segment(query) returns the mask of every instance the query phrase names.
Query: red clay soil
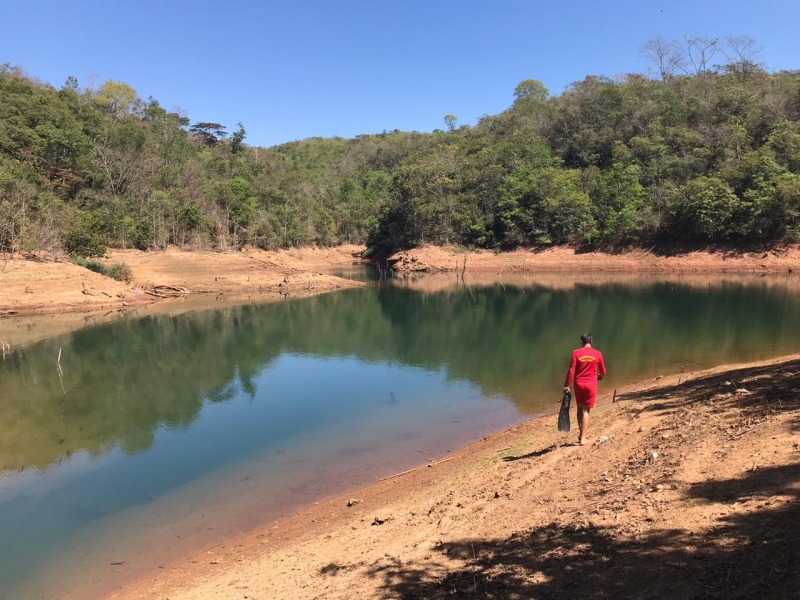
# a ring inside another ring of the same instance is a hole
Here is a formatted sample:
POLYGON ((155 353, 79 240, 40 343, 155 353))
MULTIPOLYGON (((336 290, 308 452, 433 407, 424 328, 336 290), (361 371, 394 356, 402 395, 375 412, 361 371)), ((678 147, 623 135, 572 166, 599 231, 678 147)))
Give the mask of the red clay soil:
POLYGON ((394 254, 388 259, 394 270, 404 272, 424 272, 451 271, 511 273, 561 270, 582 271, 632 271, 746 273, 779 273, 800 272, 800 246, 754 252, 736 252, 716 250, 687 252, 668 256, 641 250, 634 250, 618 253, 580 252, 568 247, 556 247, 540 250, 520 250, 498 253, 486 250, 468 251, 431 246, 426 246, 394 254))
POLYGON ((611 390, 605 390, 592 414, 590 446, 572 445, 577 433, 557 433, 555 416, 530 421, 488 437, 443 459, 316 505, 281 523, 266 525, 251 534, 167 568, 111 596, 117 600, 338 599, 369 598, 426 599, 637 598, 796 598, 800 577, 796 562, 800 523, 800 354, 785 359, 722 368, 686 375, 672 375, 620 389, 613 404, 611 390))

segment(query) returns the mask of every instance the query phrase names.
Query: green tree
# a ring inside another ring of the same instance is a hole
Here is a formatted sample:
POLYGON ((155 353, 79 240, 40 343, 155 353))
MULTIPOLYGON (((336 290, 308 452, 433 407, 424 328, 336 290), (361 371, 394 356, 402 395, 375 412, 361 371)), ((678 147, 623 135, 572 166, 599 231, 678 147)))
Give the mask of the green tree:
POLYGON ((68 226, 63 235, 63 242, 65 250, 73 256, 92 257, 105 255, 107 240, 102 231, 102 223, 96 215, 85 211, 76 211, 73 215, 68 226))
POLYGON ((241 177, 236 177, 227 181, 218 182, 214 187, 214 196, 216 201, 225 213, 229 224, 229 233, 233 234, 241 244, 247 241, 247 228, 254 218, 257 211, 257 205, 253 193, 252 183, 241 177))
MULTIPOLYGON (((775 124, 770 134, 766 145, 774 154, 777 162, 793 173, 800 173, 800 122, 784 120, 775 124)), ((798 91, 798 102, 800 102, 800 91, 798 91)))
POLYGON ((591 204, 588 195, 579 189, 580 173, 576 171, 565 171, 550 167, 533 169, 520 166, 507 177, 501 188, 501 198, 497 205, 496 236, 503 246, 514 246, 522 244, 549 244, 580 243, 593 231, 594 223, 591 213, 591 204))
POLYGON ((135 89, 126 83, 116 81, 109 79, 100 86, 94 98, 96 103, 101 107, 116 116, 121 116, 131 114, 135 110, 137 102, 137 94, 135 89))
POLYGON ((189 132, 195 136, 195 138, 208 147, 215 147, 219 141, 227 137, 224 126, 218 123, 208 122, 197 122, 189 127, 189 132))
POLYGON ((731 221, 739 205, 739 201, 728 184, 714 177, 703 176, 692 180, 684 188, 679 203, 673 206, 670 225, 673 233, 683 239, 708 242, 723 239, 731 229, 731 221))
POLYGON ((591 193, 594 216, 597 226, 597 241, 602 244, 629 244, 635 242, 640 223, 640 214, 646 197, 645 190, 639 181, 641 170, 637 165, 624 166, 617 161, 597 179, 591 193))
POLYGON ((515 104, 540 104, 546 101, 550 95, 548 89, 539 81, 535 79, 526 79, 518 84, 514 90, 515 104))
POLYGON ((243 148, 243 142, 246 137, 246 132, 241 122, 237 124, 237 129, 231 136, 231 153, 235 155, 240 153, 243 148))

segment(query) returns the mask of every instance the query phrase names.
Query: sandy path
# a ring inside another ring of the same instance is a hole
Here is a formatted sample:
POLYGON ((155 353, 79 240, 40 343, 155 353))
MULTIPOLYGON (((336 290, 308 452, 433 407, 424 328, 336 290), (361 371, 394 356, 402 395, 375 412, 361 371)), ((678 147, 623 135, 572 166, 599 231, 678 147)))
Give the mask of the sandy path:
POLYGON ((574 434, 558 434, 554 417, 529 421, 484 439, 438 462, 315 505, 295 516, 162 571, 112 596, 117 599, 448 598, 596 598, 794 597, 800 578, 794 562, 800 526, 800 355, 784 359, 661 378, 618 390, 618 403, 611 403, 611 390, 605 390, 592 417, 593 446, 570 446, 574 434))

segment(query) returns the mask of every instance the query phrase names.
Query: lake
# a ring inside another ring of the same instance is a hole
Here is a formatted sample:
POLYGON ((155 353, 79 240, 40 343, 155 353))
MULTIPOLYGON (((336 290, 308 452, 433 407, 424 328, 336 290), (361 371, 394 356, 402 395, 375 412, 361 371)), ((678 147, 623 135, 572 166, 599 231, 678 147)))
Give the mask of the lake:
POLYGON ((18 319, 11 323, 20 330, 39 328, 29 344, 16 344, 0 363, 0 585, 9 598, 91 598, 202 549, 291 514, 308 504, 436 458, 496 430, 557 408, 569 356, 582 332, 591 330, 610 370, 600 392, 635 380, 794 353, 800 332, 800 278, 789 276, 754 277, 569 274, 466 276, 466 286, 454 274, 386 280, 362 269, 340 271, 341 275, 370 281, 367 288, 280 302, 195 307, 190 300, 162 314, 158 307, 107 317, 110 321, 48 338, 47 330, 59 331, 58 318, 18 319))

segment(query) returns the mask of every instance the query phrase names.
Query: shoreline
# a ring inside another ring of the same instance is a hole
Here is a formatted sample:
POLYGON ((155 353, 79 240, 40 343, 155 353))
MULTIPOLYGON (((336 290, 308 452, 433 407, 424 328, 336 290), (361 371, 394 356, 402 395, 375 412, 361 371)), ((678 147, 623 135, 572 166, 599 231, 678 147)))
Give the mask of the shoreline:
MULTIPOLYGON (((363 286, 364 283, 324 273, 338 265, 369 264, 360 257, 364 250, 362 246, 347 245, 329 248, 314 247, 269 251, 246 247, 236 252, 188 251, 172 247, 161 251, 111 250, 99 261, 107 265, 122 261, 131 268, 131 282, 117 281, 73 264, 64 257, 4 255, 0 269, 0 317, 115 311, 156 304, 168 298, 204 295, 239 295, 256 294, 305 295, 363 286)), ((580 252, 568 247, 517 250, 499 253, 486 250, 469 250, 426 246, 396 253, 389 260, 392 270, 401 275, 448 273, 464 276, 492 273, 507 276, 555 273, 562 271, 587 273, 722 274, 800 274, 800 244, 766 251, 734 253, 720 250, 696 251, 670 256, 635 250, 614 254, 598 252, 580 252)))
POLYGON ((800 273, 800 244, 767 250, 735 252, 715 249, 697 250, 673 254, 655 254, 647 250, 636 249, 615 253, 577 251, 573 248, 561 246, 539 249, 521 249, 496 253, 490 250, 467 250, 434 246, 424 246, 392 254, 387 260, 388 268, 401 273, 421 273, 452 272, 469 274, 474 272, 519 273, 532 273, 540 271, 626 272, 679 273, 800 273))
MULTIPOLYGON (((451 597, 451 589, 475 591, 481 578, 485 597, 552 594, 557 575, 544 560, 534 572, 510 559, 521 551, 543 548, 570 561, 586 561, 585 553, 575 553, 581 537, 607 530, 604 540, 623 555, 616 564, 623 587, 632 595, 637 589, 636 578, 624 577, 643 557, 622 551, 637 539, 661 540, 662 532, 680 529, 685 537, 701 541, 733 519, 757 520, 760 529, 770 529, 774 511, 787 511, 800 492, 796 477, 771 495, 769 512, 751 491, 749 474, 764 470, 779 479, 794 474, 800 455, 800 353, 785 357, 651 379, 616 389, 618 403, 611 403, 613 390, 603 389, 590 427, 591 447, 570 446, 572 434, 558 434, 552 415, 531 419, 489 435, 438 460, 318 502, 291 517, 270 524, 146 577, 109 596, 118 600, 161 598, 294 598, 451 597), (727 497, 696 498, 695 492, 713 481, 734 489, 741 499, 732 506, 727 497)), ((708 586, 698 574, 684 573, 671 583, 675 592, 700 593, 708 586)), ((648 553, 669 557, 678 552, 664 540, 649 547, 648 553)), ((747 538, 747 531, 729 533, 727 543, 739 547, 737 537, 747 538)), ((720 561, 730 560, 725 546, 714 549, 720 561)), ((663 561, 653 560, 652 581, 663 561)), ((781 524, 776 522, 774 535, 781 537, 781 524)))
POLYGON ((32 257, 12 256, 4 259, 0 268, 0 317, 120 311, 158 304, 165 300, 195 296, 242 296, 250 294, 272 294, 279 297, 306 295, 364 286, 359 282, 323 273, 329 268, 361 261, 356 257, 362 250, 359 246, 342 246, 335 248, 307 248, 269 252, 247 247, 239 251, 221 252, 198 252, 169 248, 162 251, 110 250, 99 262, 108 265, 122 262, 130 268, 131 280, 127 282, 118 281, 76 265, 65 258, 52 256, 32 257))
MULTIPOLYGON (((0 340, 12 348, 21 348, 40 340, 65 334, 87 327, 111 323, 121 319, 163 315, 176 316, 187 312, 218 309, 245 304, 263 304, 308 297, 345 289, 358 289, 370 284, 348 278, 346 270, 353 267, 352 263, 340 263, 325 267, 340 273, 334 280, 334 287, 314 285, 321 277, 312 278, 312 286, 296 277, 297 285, 279 287, 277 291, 261 289, 241 291, 234 287, 227 291, 208 293, 195 293, 168 298, 145 297, 145 303, 124 306, 114 305, 104 308, 93 305, 76 310, 41 312, 26 312, 10 315, 0 315, 0 340)), ((717 286, 758 284, 767 287, 777 286, 792 291, 800 291, 800 270, 795 273, 765 273, 653 271, 554 270, 501 272, 488 270, 475 270, 462 278, 461 273, 449 271, 419 272, 397 272, 388 277, 394 286, 425 293, 445 292, 465 285, 481 287, 494 286, 527 288, 533 286, 548 290, 568 290, 581 286, 596 286, 622 284, 629 286, 651 285, 654 280, 662 283, 700 289, 717 286)))

